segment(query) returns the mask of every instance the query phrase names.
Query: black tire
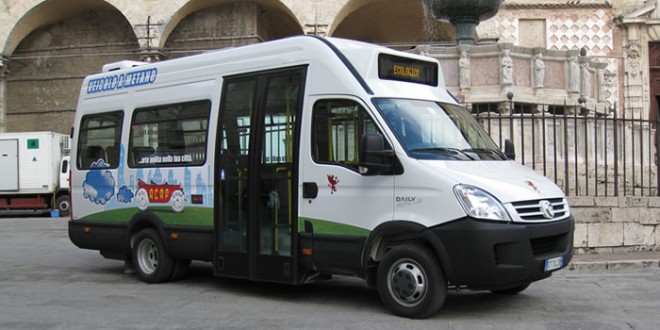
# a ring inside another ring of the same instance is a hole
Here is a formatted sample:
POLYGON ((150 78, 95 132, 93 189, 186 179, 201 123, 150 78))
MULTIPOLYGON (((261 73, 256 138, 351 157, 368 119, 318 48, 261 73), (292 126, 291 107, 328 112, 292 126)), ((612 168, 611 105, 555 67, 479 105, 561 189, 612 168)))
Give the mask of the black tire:
POLYGON ((400 316, 419 319, 428 317, 436 313, 443 305, 447 295, 447 284, 438 262, 434 255, 427 248, 416 245, 403 245, 394 247, 386 253, 378 268, 377 277, 377 287, 382 303, 394 314, 400 316))
POLYGON ((176 260, 174 263, 173 271, 171 276, 170 281, 177 281, 183 279, 187 274, 188 268, 190 264, 190 260, 176 260))
POLYGON ((495 294, 506 295, 514 295, 519 293, 523 291, 529 287, 531 283, 528 283, 514 287, 506 289, 496 290, 491 290, 491 292, 495 294))
POLYGON ((60 214, 61 217, 69 216, 70 208, 70 200, 68 195, 62 195, 58 197, 57 196, 55 207, 59 210, 60 214))
POLYGON ((155 229, 149 228, 142 230, 135 236, 133 250, 133 261, 138 277, 143 281, 149 283, 160 283, 169 280, 173 272, 174 262, 165 249, 159 234, 155 229))

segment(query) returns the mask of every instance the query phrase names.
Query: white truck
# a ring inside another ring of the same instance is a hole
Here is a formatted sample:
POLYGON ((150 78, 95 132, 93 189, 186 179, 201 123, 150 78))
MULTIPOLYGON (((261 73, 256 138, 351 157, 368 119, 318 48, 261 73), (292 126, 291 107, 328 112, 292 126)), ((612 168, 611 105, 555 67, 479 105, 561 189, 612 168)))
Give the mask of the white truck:
POLYGON ((69 136, 60 133, 43 131, 45 132, 28 132, 0 133, 0 196, 0 210, 58 210, 61 217, 69 214, 69 159, 70 141, 69 136))

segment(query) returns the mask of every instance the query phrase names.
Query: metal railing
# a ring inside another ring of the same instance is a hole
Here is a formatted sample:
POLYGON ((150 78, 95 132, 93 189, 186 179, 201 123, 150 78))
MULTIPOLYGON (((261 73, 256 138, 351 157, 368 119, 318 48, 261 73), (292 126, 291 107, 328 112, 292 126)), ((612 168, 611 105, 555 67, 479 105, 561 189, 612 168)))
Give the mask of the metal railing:
POLYGON ((501 147, 507 139, 514 141, 517 161, 536 170, 554 181, 568 196, 660 196, 660 177, 658 173, 658 146, 660 146, 660 137, 656 130, 660 123, 660 119, 650 120, 628 115, 623 111, 620 116, 614 108, 588 110, 579 105, 552 106, 516 104, 509 102, 508 109, 501 104, 466 104, 474 116, 501 147))

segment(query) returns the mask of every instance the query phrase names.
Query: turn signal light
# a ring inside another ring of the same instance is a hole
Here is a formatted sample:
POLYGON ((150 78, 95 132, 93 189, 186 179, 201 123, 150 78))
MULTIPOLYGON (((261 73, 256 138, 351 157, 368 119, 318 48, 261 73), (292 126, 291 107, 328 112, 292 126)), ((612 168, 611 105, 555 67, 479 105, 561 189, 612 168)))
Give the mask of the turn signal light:
POLYGON ((312 249, 306 248, 304 249, 302 249, 302 254, 307 256, 311 256, 312 254, 312 249))

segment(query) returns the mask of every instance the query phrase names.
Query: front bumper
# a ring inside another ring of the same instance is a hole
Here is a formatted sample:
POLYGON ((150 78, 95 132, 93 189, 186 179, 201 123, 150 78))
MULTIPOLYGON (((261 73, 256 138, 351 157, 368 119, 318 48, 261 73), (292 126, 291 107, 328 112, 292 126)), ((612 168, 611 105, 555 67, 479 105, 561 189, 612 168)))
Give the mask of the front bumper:
POLYGON ((526 224, 483 221, 467 217, 450 223, 434 227, 429 229, 440 239, 448 259, 443 264, 450 285, 463 286, 473 289, 500 290, 527 284, 550 276, 553 271, 566 267, 572 258, 574 222, 572 217, 552 223, 526 224), (549 271, 545 270, 546 260, 563 256, 563 263, 560 268, 549 271))

